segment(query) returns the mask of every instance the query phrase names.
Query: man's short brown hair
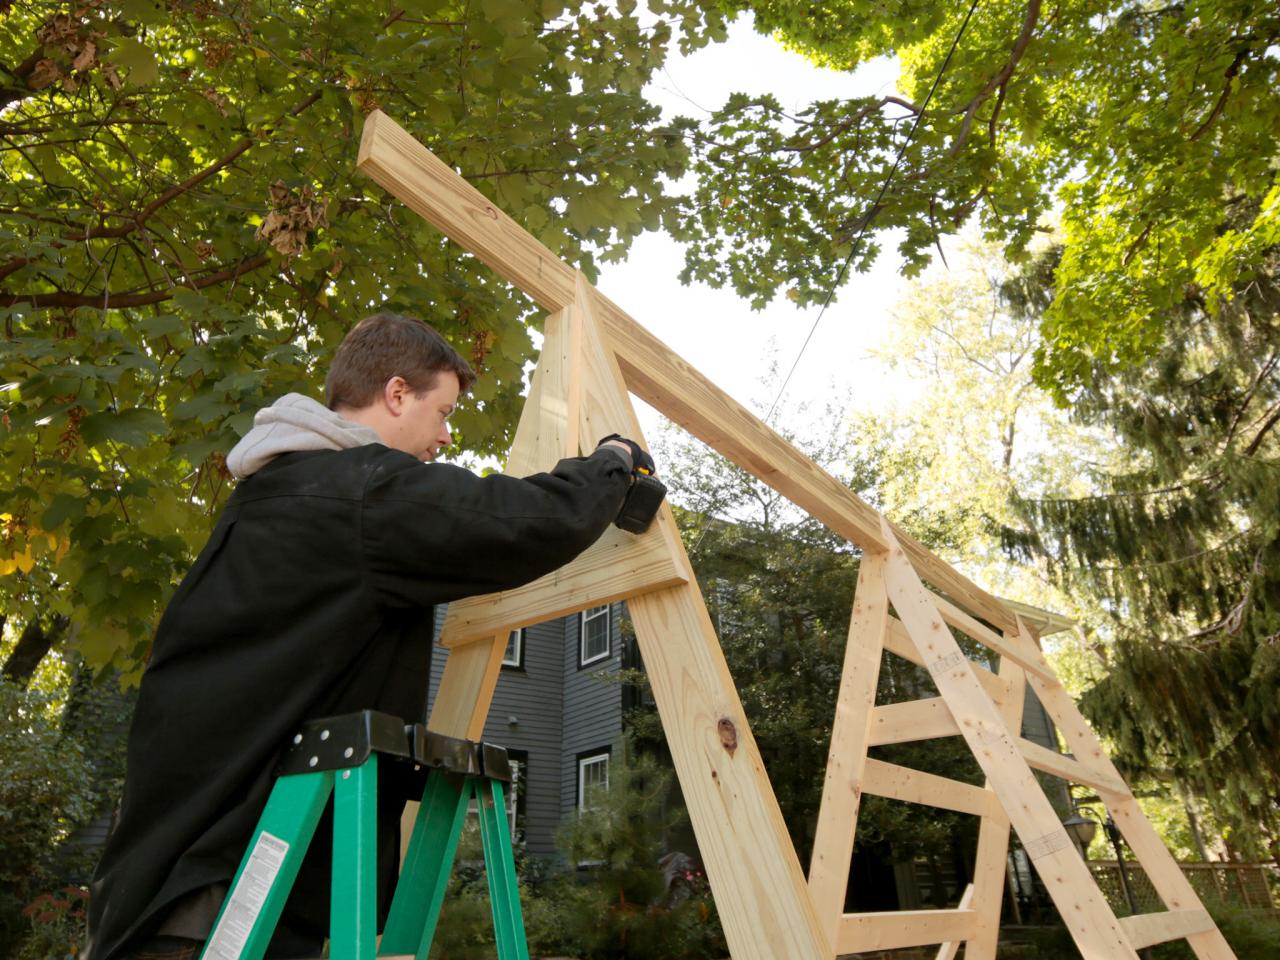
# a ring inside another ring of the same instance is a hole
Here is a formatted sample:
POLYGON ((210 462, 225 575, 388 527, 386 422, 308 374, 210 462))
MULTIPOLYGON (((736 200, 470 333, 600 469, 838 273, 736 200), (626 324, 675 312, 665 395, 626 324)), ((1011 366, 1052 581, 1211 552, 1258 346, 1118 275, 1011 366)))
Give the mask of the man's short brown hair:
POLYGON ((373 404, 391 377, 401 376, 416 394, 432 388, 439 372, 452 371, 457 375, 461 390, 466 391, 475 379, 475 373, 463 357, 431 326, 414 318, 383 311, 362 319, 346 336, 336 352, 328 373, 325 386, 326 404, 331 410, 342 406, 359 409, 373 404))

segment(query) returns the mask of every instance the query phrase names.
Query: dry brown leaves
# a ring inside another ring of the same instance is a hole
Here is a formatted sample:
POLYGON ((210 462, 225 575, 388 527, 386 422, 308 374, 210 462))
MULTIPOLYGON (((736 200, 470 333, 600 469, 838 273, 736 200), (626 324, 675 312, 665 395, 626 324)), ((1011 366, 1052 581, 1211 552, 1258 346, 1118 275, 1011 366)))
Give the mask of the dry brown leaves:
POLYGON ((327 226, 327 202, 316 199, 312 186, 305 186, 296 194, 280 179, 269 187, 269 199, 272 209, 258 228, 254 237, 268 242, 280 253, 287 257, 294 257, 305 251, 307 236, 312 231, 327 226))

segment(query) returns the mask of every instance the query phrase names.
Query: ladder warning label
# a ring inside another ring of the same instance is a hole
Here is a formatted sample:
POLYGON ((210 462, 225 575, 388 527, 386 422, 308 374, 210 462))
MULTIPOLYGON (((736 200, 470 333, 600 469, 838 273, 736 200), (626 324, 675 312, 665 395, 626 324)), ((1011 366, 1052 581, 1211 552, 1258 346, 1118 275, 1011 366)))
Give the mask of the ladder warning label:
POLYGON ((263 831, 259 836, 208 943, 204 956, 208 960, 237 960, 241 955, 289 849, 289 843, 263 831))

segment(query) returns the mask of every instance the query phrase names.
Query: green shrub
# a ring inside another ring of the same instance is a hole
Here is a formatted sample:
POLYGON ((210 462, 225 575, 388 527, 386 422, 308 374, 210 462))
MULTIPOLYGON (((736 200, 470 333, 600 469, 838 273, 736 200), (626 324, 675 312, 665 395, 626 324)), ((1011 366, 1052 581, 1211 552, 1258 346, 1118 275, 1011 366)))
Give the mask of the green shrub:
MULTIPOLYGON (((615 750, 610 787, 596 805, 562 830, 560 840, 568 864, 587 864, 543 878, 531 863, 519 871, 523 879, 520 892, 528 944, 532 956, 563 955, 590 960, 704 960, 727 955, 706 878, 692 869, 664 870, 661 861, 664 833, 677 818, 662 813, 671 779, 649 758, 634 759, 625 743, 615 750)), ((477 960, 494 956, 492 921, 474 821, 469 823, 460 845, 458 861, 433 942, 432 960, 477 960)))
MULTIPOLYGON (((1274 960, 1280 956, 1280 914, 1251 911, 1216 904, 1209 906, 1209 910, 1239 960, 1274 960)), ((1194 954, 1184 940, 1153 947, 1151 951, 1152 960, 1194 960, 1194 954)))
POLYGON ((62 736, 55 701, 48 693, 20 689, 0 679, 0 956, 22 956, 18 943, 32 936, 33 922, 22 912, 41 895, 64 885, 60 875, 74 866, 58 861, 58 845, 77 827, 93 817, 97 796, 83 748, 76 739, 62 736))

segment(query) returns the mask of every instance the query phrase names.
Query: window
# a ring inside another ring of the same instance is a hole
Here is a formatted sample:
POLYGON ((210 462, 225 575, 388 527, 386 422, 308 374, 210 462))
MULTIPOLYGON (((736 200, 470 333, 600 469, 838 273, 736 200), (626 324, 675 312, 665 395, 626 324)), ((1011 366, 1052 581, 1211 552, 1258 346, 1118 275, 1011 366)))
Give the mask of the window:
POLYGON ((523 654, 525 635, 525 627, 511 632, 509 636, 507 646, 503 656, 502 667, 523 668, 523 654))
POLYGON ((580 666, 585 666, 591 663, 608 658, 611 652, 610 633, 610 609, 607 604, 583 611, 580 617, 580 666))
POLYGON ((525 838, 525 816, 527 807, 528 757, 527 751, 508 750, 508 760, 512 778, 510 783, 504 785, 505 797, 511 837, 515 846, 522 846, 525 838))
POLYGON ((605 751, 580 756, 578 760, 578 810, 590 809, 598 805, 601 794, 608 790, 609 763, 610 759, 609 752, 605 751))

